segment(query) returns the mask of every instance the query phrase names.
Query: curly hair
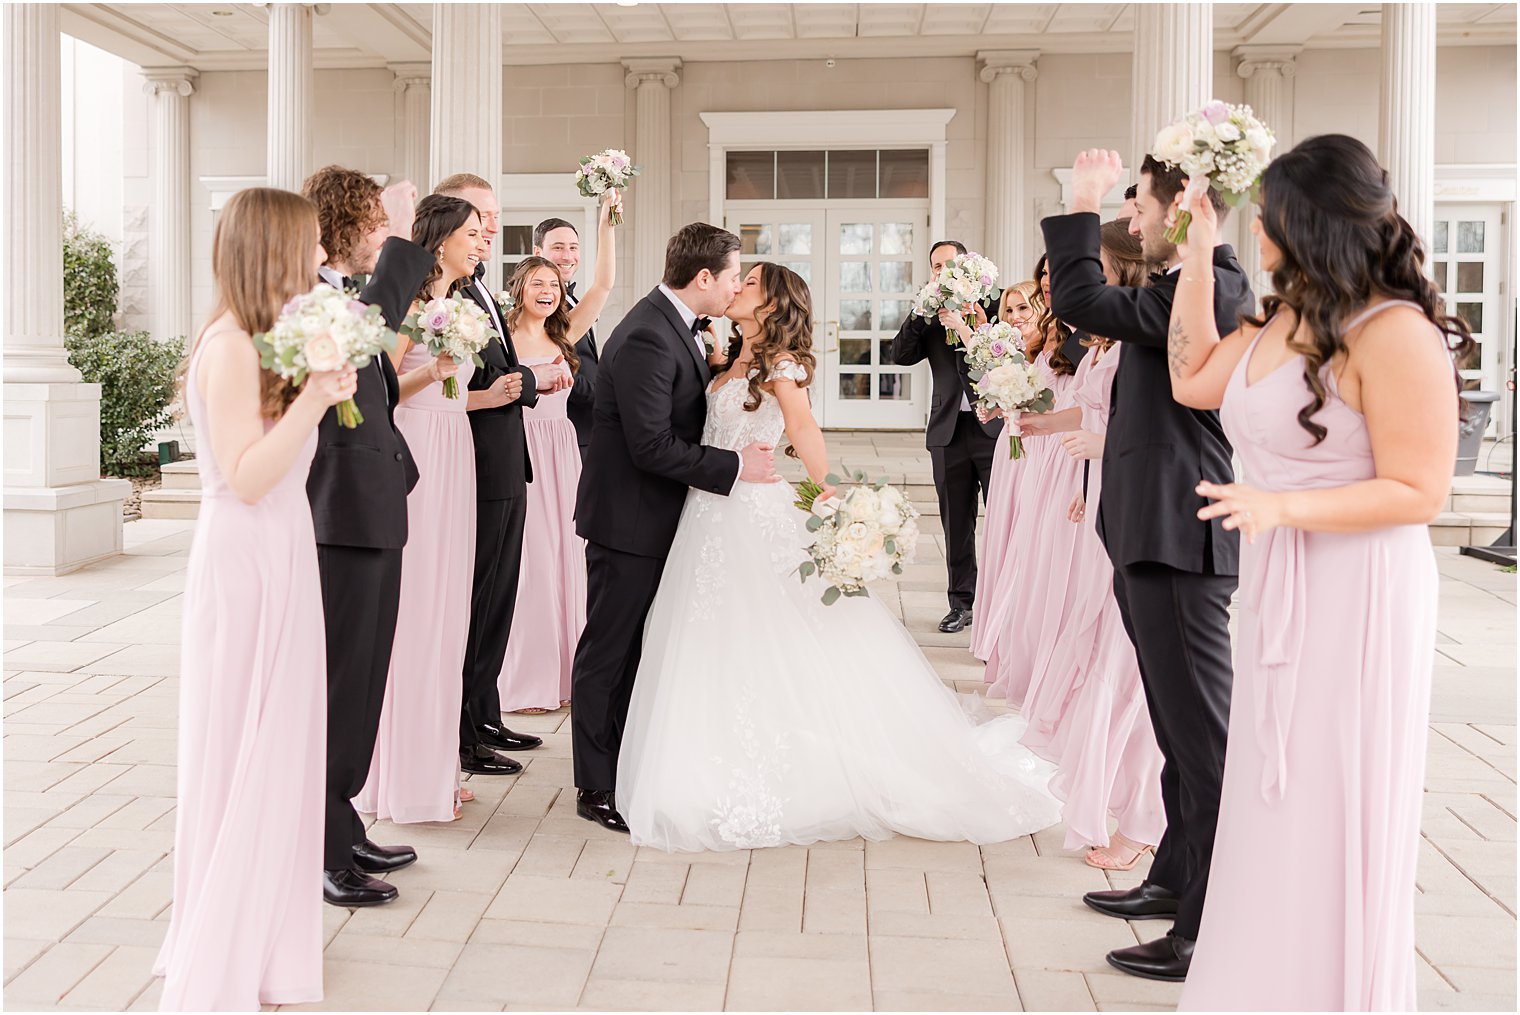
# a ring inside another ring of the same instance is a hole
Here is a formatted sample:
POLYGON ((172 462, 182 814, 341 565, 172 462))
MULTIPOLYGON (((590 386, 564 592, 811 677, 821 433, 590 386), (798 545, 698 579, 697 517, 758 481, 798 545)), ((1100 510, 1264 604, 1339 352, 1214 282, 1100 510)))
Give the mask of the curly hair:
MULTIPOLYGON (((816 358, 812 350, 813 321, 810 289, 800 275, 783 265, 771 262, 760 262, 760 285, 763 301, 757 315, 759 333, 751 347, 754 368, 748 379, 749 395, 744 405, 746 411, 758 411, 762 402, 763 385, 768 382, 773 365, 780 359, 792 359, 804 368, 806 376, 801 385, 805 387, 811 383, 816 365, 816 358)), ((728 369, 738 357, 743 347, 743 337, 736 328, 728 348, 724 369, 728 369)))
POLYGON ((1037 327, 1046 311, 1043 295, 1038 280, 1027 280, 1010 285, 1005 289, 999 298, 997 309, 997 319, 1013 326, 1022 334, 1022 329, 1018 329, 1009 319, 1009 306, 1012 296, 1021 295, 1031 307, 1037 327))
POLYGON ((303 184, 301 194, 317 206, 322 244, 331 263, 343 263, 350 260, 365 236, 388 221, 381 199, 382 187, 368 176, 358 171, 330 164, 315 172, 303 184))
MULTIPOLYGON (((1036 339, 1028 344, 1026 355, 1032 360, 1047 347, 1051 347, 1051 354, 1048 360, 1049 368, 1056 374, 1073 375, 1077 367, 1061 353, 1061 347, 1071 331, 1055 317, 1053 310, 1049 305, 1044 305, 1041 311, 1036 339)), ((1042 254, 1037 263, 1034 279, 1037 285, 1048 272, 1048 254, 1042 254)))
MULTIPOLYGON (((546 268, 554 273, 556 280, 560 278, 559 268, 546 258, 537 255, 524 258, 517 265, 507 284, 507 291, 513 302, 513 308, 505 315, 504 323, 510 333, 521 319, 526 305, 526 284, 534 271, 546 268)), ((580 361, 575 349, 575 342, 570 335, 570 319, 568 307, 562 292, 557 305, 544 321, 545 331, 550 339, 560 350, 566 363, 573 373, 579 372, 580 361)))

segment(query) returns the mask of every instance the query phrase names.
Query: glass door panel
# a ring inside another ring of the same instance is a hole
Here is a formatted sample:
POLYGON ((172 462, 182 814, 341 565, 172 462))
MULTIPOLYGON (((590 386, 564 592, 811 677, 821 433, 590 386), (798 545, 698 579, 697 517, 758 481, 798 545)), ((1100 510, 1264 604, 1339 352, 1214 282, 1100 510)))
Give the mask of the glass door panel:
POLYGON ((1497 205, 1457 205, 1437 204, 1430 245, 1430 274, 1445 298, 1447 311, 1465 319, 1480 348, 1471 358, 1459 364, 1465 378, 1486 390, 1503 391, 1499 357, 1505 340, 1506 324, 1501 313, 1503 272, 1501 253, 1501 208, 1497 205))

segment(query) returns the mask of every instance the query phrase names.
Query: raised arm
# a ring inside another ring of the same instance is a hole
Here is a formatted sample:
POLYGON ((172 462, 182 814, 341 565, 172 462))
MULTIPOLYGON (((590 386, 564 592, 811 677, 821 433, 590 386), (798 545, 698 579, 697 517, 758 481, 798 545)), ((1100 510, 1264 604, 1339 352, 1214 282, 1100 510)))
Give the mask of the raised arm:
POLYGON ((611 222, 612 209, 621 207, 621 195, 614 189, 606 192, 599 213, 596 259, 592 284, 582 295, 580 300, 570 312, 570 335, 577 340, 594 326, 605 307, 615 283, 616 271, 616 229, 611 222))
POLYGON ((902 366, 911 366, 923 361, 927 355, 925 338, 929 323, 927 319, 910 314, 892 340, 891 355, 894 364, 902 366))
POLYGON ((1095 212, 1048 217, 1041 224, 1046 244, 1051 283, 1051 310, 1060 321, 1086 332, 1125 342, 1164 348, 1172 295, 1168 287, 1138 288, 1107 285, 1100 258, 1100 218, 1095 212))
MULTIPOLYGON (((1216 409, 1221 406, 1227 384, 1258 329, 1244 327, 1221 339, 1215 313, 1215 280, 1212 255, 1218 223, 1211 201, 1196 201, 1187 242, 1181 249, 1184 259, 1179 271, 1167 336, 1167 351, 1173 396, 1177 402, 1195 409, 1216 409)), ((1184 195, 1179 192, 1173 210, 1174 216, 1184 195)))

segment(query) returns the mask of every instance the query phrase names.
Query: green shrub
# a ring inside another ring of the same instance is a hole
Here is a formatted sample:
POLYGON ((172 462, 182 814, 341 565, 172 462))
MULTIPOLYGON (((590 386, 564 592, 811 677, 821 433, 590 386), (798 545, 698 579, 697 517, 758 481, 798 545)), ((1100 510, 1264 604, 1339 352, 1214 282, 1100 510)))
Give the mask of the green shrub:
POLYGON ((110 243, 103 235, 81 226, 73 212, 66 212, 64 218, 64 292, 66 332, 70 334, 101 335, 113 329, 119 294, 119 283, 110 243))
POLYGON ((174 417, 169 407, 176 397, 176 371, 184 355, 184 339, 156 340, 145 331, 90 334, 80 329, 67 335, 65 341, 70 360, 88 382, 101 383, 101 473, 122 476, 151 476, 158 471, 156 456, 142 451, 157 432, 171 423, 174 417))

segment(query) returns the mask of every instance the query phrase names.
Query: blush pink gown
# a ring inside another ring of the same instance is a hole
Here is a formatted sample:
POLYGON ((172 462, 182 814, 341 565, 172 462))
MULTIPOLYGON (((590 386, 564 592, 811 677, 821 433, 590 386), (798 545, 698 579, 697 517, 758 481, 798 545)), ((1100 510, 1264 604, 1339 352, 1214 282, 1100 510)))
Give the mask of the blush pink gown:
MULTIPOLYGON (((1349 534, 1277 529, 1241 546, 1240 610, 1226 767, 1207 900, 1181 1007, 1192 1010, 1412 1010, 1416 1002, 1414 898, 1437 611, 1438 575, 1426 525, 1409 525, 1349 534)), ((1338 397, 1332 370, 1323 372, 1330 397, 1315 418, 1329 433, 1317 446, 1295 419, 1308 397, 1298 356, 1248 386, 1246 378, 1254 342, 1228 383, 1221 420, 1244 465, 1244 483, 1270 490, 1321 490, 1375 478, 1374 460, 1365 419, 1338 397)))
MULTIPOLYGON (((1024 438, 1028 459, 1021 488, 1022 503, 1015 515, 1005 569, 1009 601, 1001 618, 995 644, 988 654, 985 676, 988 697, 1005 698, 1010 705, 1023 706, 1031 689, 1037 655, 1043 638, 1052 634, 1065 611, 1071 565, 1076 544, 1075 528, 1066 517, 1071 501, 1081 487, 1081 463, 1067 453, 1056 434, 1024 438)), ((1053 412, 1075 407, 1074 389, 1090 369, 1091 356, 1084 356, 1076 375, 1054 375, 1051 384, 1056 396, 1053 412)))
MULTIPOLYGON (((586 620, 586 570, 584 541, 575 533, 573 520, 576 495, 581 472, 581 459, 574 425, 567 417, 568 390, 540 396, 537 405, 523 411, 528 450, 533 466, 533 482, 528 484, 525 529, 517 600, 503 668, 498 683, 503 713, 526 708, 556 709, 570 698, 570 678, 575 649, 586 620)), ((551 362, 549 356, 521 360, 525 366, 551 362)))
MULTIPOLYGON (((154 972, 166 978, 161 1001, 162 1010, 256 1010, 260 1005, 312 1002, 322 1000, 322 861, 326 720, 325 634, 314 530, 305 485, 317 442, 313 431, 286 475, 255 504, 244 504, 229 488, 209 452, 196 460, 203 493, 187 570, 183 607, 172 917, 154 972)), ((199 350, 190 365, 185 394, 191 421, 208 449, 213 428, 195 378, 199 350)))
MULTIPOLYGON (((1047 675, 1035 678, 1038 686, 1070 689, 1059 711, 1049 714, 1027 700, 1025 712, 1032 720, 1022 739, 1026 746, 1059 766, 1050 788, 1063 802, 1063 822, 1067 825, 1066 849, 1109 844, 1109 817, 1116 818, 1119 831, 1134 842, 1156 844, 1165 826, 1160 777, 1163 760, 1152 731, 1134 648, 1125 630, 1113 593, 1113 568, 1096 530, 1097 505, 1102 489, 1102 458, 1090 460, 1085 514, 1077 529, 1068 611, 1057 626, 1055 636, 1041 663, 1047 675)), ((1073 394, 1083 413, 1083 429, 1099 434, 1106 433, 1109 400, 1122 346, 1088 353, 1094 363, 1073 394)))
MULTIPOLYGON (((466 361, 457 371, 459 398, 446 398, 441 382, 430 384, 395 408, 395 420, 417 464, 420 479, 407 498, 408 538, 404 550, 397 626, 376 745, 366 783, 354 800, 356 810, 398 823, 453 821, 459 788, 458 731, 473 574, 476 528, 475 461, 473 440, 466 413, 469 378, 475 367, 466 361)), ((411 345, 398 371, 403 374, 426 364, 433 358, 424 346, 411 345)))

